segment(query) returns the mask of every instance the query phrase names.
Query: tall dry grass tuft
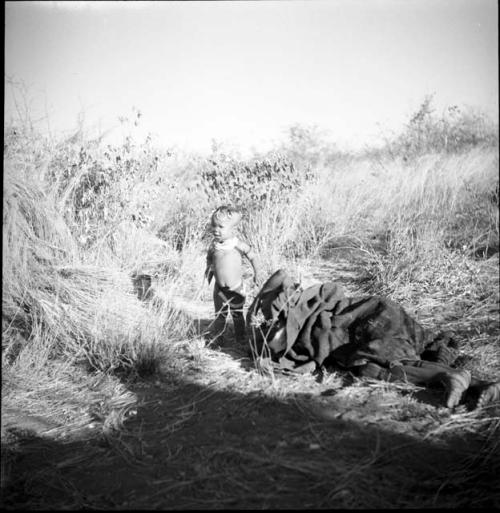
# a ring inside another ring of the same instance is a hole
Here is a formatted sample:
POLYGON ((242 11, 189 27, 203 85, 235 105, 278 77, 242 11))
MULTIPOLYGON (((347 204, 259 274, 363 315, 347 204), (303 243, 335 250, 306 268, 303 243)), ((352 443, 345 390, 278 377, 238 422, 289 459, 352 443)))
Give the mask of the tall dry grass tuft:
POLYGON ((11 364, 17 359, 41 368, 52 358, 62 358, 72 362, 86 362, 93 369, 105 371, 142 371, 154 368, 159 357, 159 344, 165 345, 171 336, 170 328, 173 307, 165 303, 158 306, 159 314, 152 319, 150 313, 135 296, 129 274, 116 267, 106 267, 86 264, 64 221, 49 197, 43 193, 39 183, 27 179, 7 165, 5 171, 3 255, 3 357, 11 364))
POLYGON ((43 193, 36 181, 28 182, 26 177, 17 172, 7 163, 5 167, 4 192, 3 245, 3 317, 4 321, 21 331, 24 336, 29 337, 32 325, 38 320, 44 320, 48 327, 56 328, 50 321, 54 313, 52 304, 43 297, 55 293, 59 274, 57 268, 77 262, 77 248, 67 226, 43 193), (40 297, 33 296, 40 291, 40 297))
POLYGON ((262 264, 264 276, 272 274, 283 262, 283 257, 285 256, 288 244, 292 239, 294 232, 296 219, 297 219, 295 208, 290 202, 279 202, 270 200, 263 203, 262 208, 250 212, 243 220, 241 228, 242 233, 245 239, 257 253, 262 264))
POLYGON ((475 151, 465 154, 444 156, 434 155, 423 157, 392 176, 392 181, 386 181, 387 191, 379 198, 385 206, 385 216, 380 219, 383 223, 382 234, 385 245, 385 253, 376 256, 372 274, 381 292, 390 293, 410 287, 417 287, 420 292, 440 287, 452 296, 466 290, 483 299, 486 291, 493 299, 495 291, 478 277, 479 261, 498 253, 499 236, 498 227, 498 155, 494 152, 475 151))

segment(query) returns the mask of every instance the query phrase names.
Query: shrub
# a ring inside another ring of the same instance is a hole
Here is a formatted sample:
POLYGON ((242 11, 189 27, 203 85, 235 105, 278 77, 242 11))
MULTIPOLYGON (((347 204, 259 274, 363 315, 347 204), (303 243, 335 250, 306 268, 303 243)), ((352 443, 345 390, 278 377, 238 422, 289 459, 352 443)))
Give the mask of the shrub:
POLYGON ((418 157, 428 153, 449 153, 464 152, 479 146, 498 146, 498 126, 493 124, 483 112, 469 108, 461 108, 456 105, 449 106, 441 115, 437 115, 433 106, 433 95, 427 95, 416 112, 412 114, 402 133, 387 144, 386 150, 394 156, 399 154, 407 159, 418 157))
POLYGON ((321 129, 316 125, 310 125, 294 124, 287 128, 285 141, 279 147, 279 152, 287 159, 294 163, 295 167, 304 171, 315 171, 320 168, 333 165, 342 154, 333 142, 327 139, 328 132, 321 129))
POLYGON ((160 190, 159 197, 153 207, 154 220, 152 226, 155 231, 156 236, 172 245, 176 250, 181 251, 193 239, 202 239, 210 210, 207 198, 195 179, 191 179, 187 176, 182 177, 173 175, 167 184, 160 190))
POLYGON ((103 148, 97 144, 65 142, 58 147, 49 165, 48 182, 52 184, 66 218, 77 238, 84 247, 89 247, 108 235, 120 222, 131 221, 138 226, 143 226, 151 222, 151 202, 155 198, 157 171, 161 156, 147 141, 141 148, 137 148, 127 139, 121 147, 108 145, 103 148))
POLYGON ((217 160, 209 159, 206 166, 201 170, 200 179, 200 185, 212 203, 231 203, 245 211, 250 211, 259 208, 266 203, 275 203, 288 201, 290 197, 297 194, 307 179, 313 177, 310 171, 299 172, 292 163, 278 156, 272 163, 269 159, 261 161, 255 161, 251 163, 241 162, 231 158, 226 158, 217 160))

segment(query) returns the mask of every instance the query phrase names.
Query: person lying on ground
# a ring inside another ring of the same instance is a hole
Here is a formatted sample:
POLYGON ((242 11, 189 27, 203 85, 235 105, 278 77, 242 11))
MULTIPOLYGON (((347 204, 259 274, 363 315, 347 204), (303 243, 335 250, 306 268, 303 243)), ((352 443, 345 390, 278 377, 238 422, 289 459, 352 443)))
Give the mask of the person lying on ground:
POLYGON ((500 382, 487 382, 472 377, 469 371, 452 368, 457 355, 455 342, 449 333, 438 333, 425 329, 398 304, 383 296, 346 297, 340 283, 328 282, 311 286, 304 289, 282 270, 277 270, 263 285, 248 311, 247 323, 253 329, 250 342, 254 352, 261 354, 265 347, 275 368, 302 373, 314 372, 320 375, 329 364, 336 364, 360 376, 393 381, 404 381, 418 385, 431 386, 438 384, 446 387, 446 407, 453 408, 462 400, 466 391, 477 398, 477 405, 482 406, 500 400, 500 382), (261 323, 255 322, 259 312, 265 317, 261 323))

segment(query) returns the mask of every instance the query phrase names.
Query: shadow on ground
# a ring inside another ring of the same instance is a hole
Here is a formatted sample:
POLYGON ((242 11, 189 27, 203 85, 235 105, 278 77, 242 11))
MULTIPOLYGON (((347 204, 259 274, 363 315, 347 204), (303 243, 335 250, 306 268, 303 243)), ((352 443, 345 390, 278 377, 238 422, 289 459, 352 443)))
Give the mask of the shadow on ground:
POLYGON ((298 395, 289 400, 274 399, 257 393, 243 394, 201 386, 184 379, 165 375, 162 379, 128 386, 139 398, 137 412, 120 431, 87 435, 80 440, 55 441, 43 436, 26 436, 15 446, 4 445, 2 456, 2 507, 12 509, 223 509, 436 507, 449 506, 498 507, 500 503, 490 455, 481 455, 481 441, 473 436, 448 438, 446 443, 424 440, 382 429, 376 425, 318 415, 308 396, 298 395))

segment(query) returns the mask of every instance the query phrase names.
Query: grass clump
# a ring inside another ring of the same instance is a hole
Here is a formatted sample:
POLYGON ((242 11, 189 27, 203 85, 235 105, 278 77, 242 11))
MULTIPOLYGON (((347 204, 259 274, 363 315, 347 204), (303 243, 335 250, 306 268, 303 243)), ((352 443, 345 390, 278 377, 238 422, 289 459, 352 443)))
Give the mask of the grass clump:
POLYGON ((144 369, 158 357, 157 340, 167 337, 171 306, 162 304, 160 315, 152 319, 134 295, 130 276, 116 267, 107 268, 85 263, 81 249, 49 196, 44 193, 42 187, 34 180, 28 183, 27 179, 7 164, 5 171, 3 274, 3 354, 9 362, 15 361, 23 352, 38 361, 36 366, 41 367, 53 358, 62 358, 71 362, 86 362, 94 370, 106 371, 144 369))

